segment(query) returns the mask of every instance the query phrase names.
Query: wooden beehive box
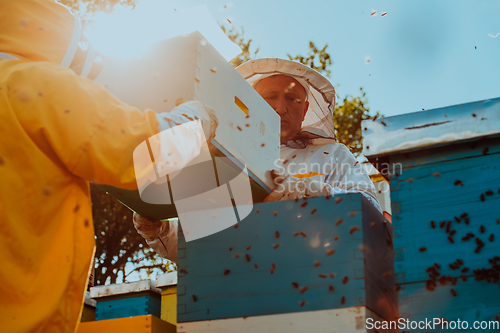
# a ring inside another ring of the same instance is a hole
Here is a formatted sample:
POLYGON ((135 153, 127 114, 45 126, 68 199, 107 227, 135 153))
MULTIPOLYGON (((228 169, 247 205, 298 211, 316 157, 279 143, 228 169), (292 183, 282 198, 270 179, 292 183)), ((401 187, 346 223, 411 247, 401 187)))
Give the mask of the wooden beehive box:
POLYGON ((143 280, 135 282, 92 287, 90 292, 91 296, 96 302, 96 308, 95 321, 111 319, 138 316, 151 315, 161 318, 161 290, 156 287, 154 282, 150 280, 143 280))
MULTIPOLYGON (((246 166, 253 183, 254 201, 263 198, 262 191, 268 191, 274 186, 268 170, 275 168, 274 162, 279 159, 280 129, 280 118, 260 96, 198 31, 187 35, 173 38, 157 43, 146 52, 134 58, 107 57, 105 68, 95 80, 124 102, 142 109, 151 109, 157 112, 169 112, 182 101, 198 100, 215 109, 219 123, 213 144, 237 166, 237 171, 227 171, 236 175, 246 166)), ((140 214, 160 219, 177 217, 174 205, 161 205, 147 204, 141 201, 138 191, 126 191, 103 185, 104 189, 123 203, 140 214)))
POLYGON ((500 259, 492 259, 500 253, 500 98, 363 122, 365 154, 390 181, 394 232, 395 269, 399 286, 399 316, 413 320, 421 320, 444 317, 448 320, 466 320, 470 325, 477 320, 497 320, 500 313, 500 281, 498 275, 500 271, 500 259), (482 269, 489 269, 486 274, 482 269))
POLYGON ((161 319, 175 325, 177 324, 177 272, 171 272, 163 274, 157 275, 155 286, 161 290, 161 319))
POLYGON ((306 200, 274 202, 254 205, 252 213, 236 226, 207 237, 186 243, 181 231, 179 238, 179 266, 177 322, 179 332, 280 332, 305 332, 325 332, 325 327, 331 327, 343 332, 365 331, 365 318, 393 318, 398 315, 393 270, 392 228, 379 212, 360 194, 350 194, 328 199, 321 197, 306 200))
POLYGON ((176 327, 152 315, 144 315, 139 316, 111 319, 96 321, 80 323, 76 332, 79 333, 176 333, 176 327))

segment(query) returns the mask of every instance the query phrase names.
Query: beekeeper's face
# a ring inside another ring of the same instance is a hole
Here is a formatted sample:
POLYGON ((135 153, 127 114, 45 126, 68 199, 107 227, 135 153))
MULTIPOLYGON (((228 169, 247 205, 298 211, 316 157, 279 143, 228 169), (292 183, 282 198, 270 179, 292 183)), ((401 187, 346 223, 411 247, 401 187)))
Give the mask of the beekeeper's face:
POLYGON ((300 133, 303 121, 309 104, 306 100, 306 92, 303 86, 292 77, 284 75, 275 75, 261 80, 253 87, 281 117, 281 142, 291 140, 296 135, 300 133))

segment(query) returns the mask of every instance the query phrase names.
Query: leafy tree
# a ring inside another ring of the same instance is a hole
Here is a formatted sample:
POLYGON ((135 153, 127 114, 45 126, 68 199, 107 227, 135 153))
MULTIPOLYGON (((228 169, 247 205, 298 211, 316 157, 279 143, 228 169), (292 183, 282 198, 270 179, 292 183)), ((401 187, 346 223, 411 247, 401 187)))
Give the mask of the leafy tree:
POLYGON ((322 49, 318 49, 315 45, 311 40, 309 43, 309 51, 306 57, 300 55, 292 56, 289 54, 287 54, 290 60, 294 60, 306 65, 319 72, 325 74, 325 76, 330 77, 331 72, 329 67, 332 63, 331 56, 326 50, 327 46, 328 47, 327 43, 322 49), (316 66, 316 61, 320 63, 316 66))
POLYGON ((224 25, 221 25, 221 28, 228 37, 232 41, 240 47, 242 51, 242 53, 230 61, 230 62, 235 68, 251 59, 256 57, 256 56, 259 51, 259 47, 252 53, 250 50, 250 46, 253 39, 245 40, 244 35, 244 30, 242 27, 240 33, 235 27, 231 27, 231 29, 227 29, 224 25))
POLYGON ((62 4, 72 9, 73 13, 81 19, 83 27, 92 22, 92 15, 98 12, 110 13, 114 10, 117 5, 135 7, 138 1, 139 0, 57 0, 62 4))
POLYGON ((146 243, 142 237, 138 234, 133 226, 132 217, 132 212, 118 201, 96 185, 91 184, 92 211, 96 238, 96 260, 95 285, 101 285, 107 283, 115 284, 119 275, 126 281, 126 277, 125 267, 130 261, 135 267, 131 273, 135 271, 143 272, 148 275, 152 273, 154 269, 164 272, 176 269, 175 264, 158 256, 146 243))
MULTIPOLYGON (((336 106, 333 115, 337 140, 349 147, 357 158, 362 152, 362 138, 361 123, 363 120, 375 118, 369 114, 368 101, 366 97, 366 93, 360 87, 360 96, 355 96, 349 95, 345 96, 341 103, 337 100, 336 106)), ((330 67, 332 63, 331 57, 327 50, 327 43, 323 48, 319 48, 311 41, 309 44, 309 51, 306 56, 297 55, 295 56, 288 55, 289 59, 297 61, 312 68, 328 77, 331 75, 330 67)), ((378 111, 375 117, 381 116, 378 111)))
MULTIPOLYGON (((337 105, 334 111, 333 117, 335 122, 335 130, 338 141, 344 143, 353 153, 356 157, 360 155, 363 149, 362 142, 362 135, 361 122, 364 120, 375 118, 369 114, 369 109, 367 106, 367 101, 366 94, 361 87, 360 89, 361 96, 355 96, 349 95, 344 98, 341 104, 337 105)), ((379 112, 374 117, 379 117, 381 116, 379 112)))

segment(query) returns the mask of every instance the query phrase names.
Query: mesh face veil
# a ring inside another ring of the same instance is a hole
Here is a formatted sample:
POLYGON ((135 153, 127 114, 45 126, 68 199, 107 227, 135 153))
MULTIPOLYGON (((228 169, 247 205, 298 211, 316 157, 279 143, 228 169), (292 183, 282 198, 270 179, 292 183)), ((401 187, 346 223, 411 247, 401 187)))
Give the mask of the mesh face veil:
POLYGON ((335 107, 335 90, 332 84, 322 75, 309 67, 294 61, 286 60, 275 58, 262 58, 264 59, 251 60, 239 66, 237 70, 250 85, 254 86, 261 80, 270 76, 277 75, 286 75, 292 77, 298 81, 306 90, 309 107, 302 125, 302 130, 326 138, 336 139, 333 118, 333 110, 335 107))

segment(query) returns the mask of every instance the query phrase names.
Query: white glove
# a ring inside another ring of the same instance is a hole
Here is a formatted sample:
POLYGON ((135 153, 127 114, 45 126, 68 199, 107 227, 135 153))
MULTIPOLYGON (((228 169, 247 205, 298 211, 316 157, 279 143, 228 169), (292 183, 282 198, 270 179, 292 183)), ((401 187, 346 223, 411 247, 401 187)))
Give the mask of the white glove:
POLYGON ((178 240, 177 236, 178 222, 175 220, 156 220, 138 215, 139 214, 133 213, 133 220, 134 226, 138 233, 145 239, 147 244, 158 254, 162 257, 172 261, 177 262, 177 248, 178 240))
POLYGON ((214 109, 198 101, 189 101, 181 104, 175 108, 170 112, 165 114, 161 114, 162 116, 166 115, 166 119, 171 121, 177 125, 195 120, 201 120, 202 125, 206 140, 209 142, 215 137, 218 120, 214 109))

